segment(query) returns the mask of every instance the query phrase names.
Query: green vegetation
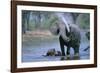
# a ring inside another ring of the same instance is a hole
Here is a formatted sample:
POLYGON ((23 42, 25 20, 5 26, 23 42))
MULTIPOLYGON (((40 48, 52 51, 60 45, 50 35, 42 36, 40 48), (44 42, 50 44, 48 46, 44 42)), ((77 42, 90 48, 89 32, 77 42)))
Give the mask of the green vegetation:
MULTIPOLYGON (((58 18, 57 13, 60 13, 58 12, 54 12, 40 11, 31 11, 23 10, 22 13, 22 32, 25 33, 27 31, 32 31, 36 29, 49 29, 51 25, 54 25, 57 21, 58 23, 59 16, 58 18)), ((71 22, 72 21, 73 22, 74 20, 74 24, 78 24, 81 29, 89 29, 90 27, 90 15, 87 13, 71 13, 65 12, 64 11, 63 16, 65 18, 66 22, 67 20, 71 22), (71 19, 70 19, 68 15, 70 15, 71 19)))
POLYGON ((54 12, 50 12, 40 11, 24 11, 23 9, 22 14, 22 29, 24 34, 27 30, 30 31, 31 31, 35 29, 47 29, 52 25, 50 24, 54 24, 56 21, 57 20, 58 20, 57 16, 54 15, 54 12))
POLYGON ((90 29, 90 15, 85 13, 84 14, 80 14, 77 19, 76 23, 79 24, 80 28, 85 29, 90 29))

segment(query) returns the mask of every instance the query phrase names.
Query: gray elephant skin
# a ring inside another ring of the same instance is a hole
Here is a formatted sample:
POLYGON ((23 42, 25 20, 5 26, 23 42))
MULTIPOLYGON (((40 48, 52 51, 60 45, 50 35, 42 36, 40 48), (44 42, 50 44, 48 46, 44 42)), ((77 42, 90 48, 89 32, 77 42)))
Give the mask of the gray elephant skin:
POLYGON ((65 24, 61 24, 57 23, 54 27, 53 25, 52 28, 50 30, 53 34, 58 35, 59 35, 59 39, 60 45, 62 56, 66 56, 64 55, 70 56, 70 48, 72 47, 74 51, 74 56, 79 56, 79 50, 81 39, 80 31, 78 27, 74 26, 75 24, 74 25, 68 24, 70 30, 69 32, 65 24), (68 47, 67 48, 67 50, 65 54, 65 50, 64 46, 68 47))

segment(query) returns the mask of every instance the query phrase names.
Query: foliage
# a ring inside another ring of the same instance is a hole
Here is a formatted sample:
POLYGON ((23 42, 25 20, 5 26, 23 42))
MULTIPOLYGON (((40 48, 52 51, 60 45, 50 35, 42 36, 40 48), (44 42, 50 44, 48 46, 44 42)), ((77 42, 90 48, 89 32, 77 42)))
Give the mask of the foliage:
POLYGON ((89 29, 90 27, 90 15, 88 14, 80 14, 77 19, 76 23, 79 24, 80 28, 85 29, 89 29))
MULTIPOLYGON (((57 21, 58 23, 58 19, 60 19, 57 17, 60 17, 55 14, 59 12, 55 12, 41 11, 31 11, 23 10, 22 13, 22 30, 25 34, 26 31, 32 31, 36 29, 49 29, 51 25, 54 25, 57 21)), ((69 18, 68 17, 67 15, 70 15, 73 19, 74 23, 79 24, 80 28, 85 29, 89 29, 90 27, 90 15, 87 13, 72 13, 64 12, 63 18, 64 16, 65 20, 67 16, 68 21, 72 22, 70 21, 73 21, 69 18)))

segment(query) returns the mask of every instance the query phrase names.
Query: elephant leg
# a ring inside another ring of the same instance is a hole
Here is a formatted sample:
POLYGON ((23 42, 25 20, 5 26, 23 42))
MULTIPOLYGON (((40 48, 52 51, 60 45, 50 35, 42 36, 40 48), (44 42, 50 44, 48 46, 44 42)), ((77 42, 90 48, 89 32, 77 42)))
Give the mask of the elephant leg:
POLYGON ((67 47, 66 55, 67 53, 66 58, 68 60, 70 60, 70 47, 67 47))
POLYGON ((59 41, 60 39, 60 45, 62 56, 65 56, 65 52, 63 40, 60 36, 59 41))
POLYGON ((65 52, 64 45, 62 44, 60 44, 62 55, 63 56, 65 56, 65 52))
POLYGON ((79 56, 79 48, 77 47, 78 48, 74 48, 74 54, 75 56, 79 56))
POLYGON ((79 59, 80 58, 79 55, 79 47, 75 47, 74 50, 74 59, 79 59))
POLYGON ((70 57, 70 47, 67 47, 67 53, 66 51, 67 57, 70 57))

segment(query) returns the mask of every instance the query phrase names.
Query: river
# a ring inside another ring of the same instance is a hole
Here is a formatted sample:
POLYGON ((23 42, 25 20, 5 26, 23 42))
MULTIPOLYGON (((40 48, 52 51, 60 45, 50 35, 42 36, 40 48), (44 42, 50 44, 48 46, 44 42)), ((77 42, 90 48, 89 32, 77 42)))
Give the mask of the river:
MULTIPOLYGON (((26 41, 28 42, 23 42, 22 45, 23 43, 22 48, 22 62, 32 62, 47 61, 60 61, 61 57, 62 56, 44 56, 42 55, 46 55, 47 51, 50 49, 51 49, 55 48, 56 50, 61 51, 60 48, 59 42, 58 38, 52 39, 46 39, 42 38, 38 39, 39 38, 33 38, 33 39, 26 41)), ((80 51, 79 49, 80 55, 80 60, 85 59, 89 59, 90 55, 90 54, 89 50, 85 51, 84 50, 89 44, 89 42, 85 41, 87 42, 81 42, 80 47, 80 51)), ((71 56, 75 55, 74 54, 73 48, 70 49, 71 56)))

